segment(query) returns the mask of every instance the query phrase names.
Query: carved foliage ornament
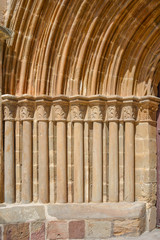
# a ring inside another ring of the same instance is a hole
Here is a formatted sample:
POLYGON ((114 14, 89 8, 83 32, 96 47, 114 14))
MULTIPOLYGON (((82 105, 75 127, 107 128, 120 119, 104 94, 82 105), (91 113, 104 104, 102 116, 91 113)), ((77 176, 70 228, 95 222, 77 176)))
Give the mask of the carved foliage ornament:
POLYGON ((61 105, 63 104, 59 105, 55 105, 54 109, 55 111, 55 119, 58 120, 66 120, 68 111, 68 106, 66 105, 61 105))
POLYGON ((91 119, 94 120, 103 120, 104 116, 105 107, 102 105, 98 105, 96 106, 92 106, 91 109, 91 119))
POLYGON ((4 120, 13 120, 15 117, 16 111, 16 107, 14 105, 10 105, 8 104, 4 106, 4 120))
POLYGON ((34 108, 31 106, 22 106, 20 109, 20 117, 23 121, 25 119, 29 119, 33 118, 34 112, 34 108))
POLYGON ((123 114, 124 120, 136 120, 137 112, 137 108, 134 106, 125 106, 123 109, 123 114))
POLYGON ((111 105, 112 106, 108 106, 107 112, 108 118, 108 120, 118 120, 119 118, 120 110, 119 106, 111 105))
POLYGON ((85 116, 85 113, 86 107, 82 105, 78 105, 76 106, 71 106, 71 112, 72 120, 83 120, 85 116))
POLYGON ((37 107, 37 119, 40 120, 48 120, 49 112, 49 106, 40 105, 38 106, 37 107))

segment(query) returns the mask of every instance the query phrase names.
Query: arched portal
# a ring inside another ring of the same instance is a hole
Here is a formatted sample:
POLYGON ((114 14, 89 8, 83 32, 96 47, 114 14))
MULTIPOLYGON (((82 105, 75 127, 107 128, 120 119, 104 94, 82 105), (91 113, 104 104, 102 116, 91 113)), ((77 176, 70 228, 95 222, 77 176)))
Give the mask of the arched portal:
POLYGON ((1 161, 1 182, 2 187, 0 193, 1 202, 9 204, 40 204, 41 210, 45 206, 47 213, 43 219, 57 218, 67 222, 62 223, 70 225, 70 218, 66 211, 67 206, 73 219, 79 219, 75 211, 82 212, 83 228, 88 229, 85 236, 89 238, 101 238, 121 235, 125 232, 140 234, 146 229, 151 231, 156 225, 156 191, 157 185, 156 168, 157 164, 156 147, 156 113, 159 103, 157 96, 157 86, 159 81, 160 65, 160 33, 159 29, 160 9, 160 2, 156 0, 121 1, 99 0, 57 0, 51 1, 41 0, 13 0, 7 10, 4 24, 15 33, 3 46, 2 73, 2 92, 1 101, 3 105, 2 115, 4 134, 1 161), (105 236, 96 235, 95 229, 99 227, 99 221, 105 221, 104 217, 109 220, 109 230, 105 231, 105 236), (125 230, 127 214, 131 228, 136 225, 136 229, 125 230), (121 219, 124 231, 118 232, 121 227, 121 219), (104 216, 100 214, 101 210, 105 211, 104 216), (94 220, 90 225, 88 218, 94 220), (95 215, 91 213, 95 206, 95 215), (110 210, 115 213, 113 218, 110 210), (95 226, 94 230, 90 227, 95 226))

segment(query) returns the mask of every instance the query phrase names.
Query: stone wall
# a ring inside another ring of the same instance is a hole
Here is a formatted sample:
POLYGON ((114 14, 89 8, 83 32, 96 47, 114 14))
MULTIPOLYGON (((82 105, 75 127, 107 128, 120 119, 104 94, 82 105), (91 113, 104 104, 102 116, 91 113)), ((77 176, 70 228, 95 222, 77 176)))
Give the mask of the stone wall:
POLYGON ((139 236, 145 229, 145 203, 120 203, 116 204, 114 203, 92 204, 72 204, 36 205, 23 205, 7 206, 0 207, 0 233, 4 240, 10 239, 15 240, 22 240, 26 239, 35 240, 68 239, 107 239, 113 236, 139 236))

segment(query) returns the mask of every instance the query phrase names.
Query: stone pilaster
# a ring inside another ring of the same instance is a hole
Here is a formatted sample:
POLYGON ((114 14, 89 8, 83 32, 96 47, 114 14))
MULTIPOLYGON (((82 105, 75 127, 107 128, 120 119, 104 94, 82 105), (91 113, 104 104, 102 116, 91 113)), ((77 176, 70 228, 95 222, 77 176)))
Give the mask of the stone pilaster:
POLYGON ((43 203, 47 203, 49 200, 49 154, 48 134, 48 120, 50 112, 50 104, 48 101, 42 100, 37 101, 36 106, 37 104, 36 111, 36 116, 38 123, 38 141, 39 147, 38 145, 39 161, 39 201, 43 203))
POLYGON ((67 202, 67 134, 66 123, 68 111, 68 102, 64 100, 62 100, 54 102, 54 112, 55 120, 57 123, 57 202, 59 203, 63 203, 67 202))
POLYGON ((102 190, 103 182, 103 168, 102 170, 103 164, 103 131, 102 133, 103 127, 104 116, 105 110, 105 106, 103 102, 96 100, 91 102, 90 101, 91 115, 91 120, 93 123, 93 164, 92 168, 93 173, 92 188, 92 202, 102 202, 103 198, 103 188, 102 190))
POLYGON ((157 160, 156 131, 156 114, 158 107, 158 99, 154 97, 150 96, 141 98, 139 102, 138 117, 136 125, 135 144, 135 201, 146 201, 146 230, 152 230, 156 225, 156 207, 155 207, 157 199, 157 160))
POLYGON ((119 139, 118 130, 120 111, 120 106, 118 101, 113 99, 112 101, 111 99, 107 105, 107 119, 109 122, 109 201, 112 202, 118 202, 119 198, 119 173, 119 139))

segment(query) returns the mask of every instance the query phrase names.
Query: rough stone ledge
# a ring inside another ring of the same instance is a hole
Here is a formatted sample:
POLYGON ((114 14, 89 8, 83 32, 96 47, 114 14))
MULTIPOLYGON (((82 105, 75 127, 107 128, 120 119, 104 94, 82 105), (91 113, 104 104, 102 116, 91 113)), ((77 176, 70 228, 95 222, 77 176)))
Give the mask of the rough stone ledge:
POLYGON ((2 206, 2 208, 0 205, 0 224, 16 223, 20 223, 32 221, 37 221, 44 220, 46 219, 45 214, 45 209, 43 205, 18 205, 13 204, 11 205, 6 205, 6 207, 2 206))
POLYGON ((136 219, 144 217, 146 212, 146 207, 145 203, 139 202, 130 203, 124 202, 120 202, 118 203, 100 203, 68 204, 70 203, 64 204, 57 204, 59 203, 53 204, 23 204, 0 205, 0 224, 17 223, 36 221, 51 220, 62 220, 81 219, 85 220, 90 219, 102 219, 113 220, 132 219, 136 219))
POLYGON ((132 203, 122 202, 118 202, 120 203, 100 203, 70 204, 62 204, 48 205, 47 208, 48 215, 52 217, 56 217, 58 219, 114 219, 128 219, 130 218, 135 219, 140 218, 144 216, 146 211, 145 203, 136 202, 132 203))

